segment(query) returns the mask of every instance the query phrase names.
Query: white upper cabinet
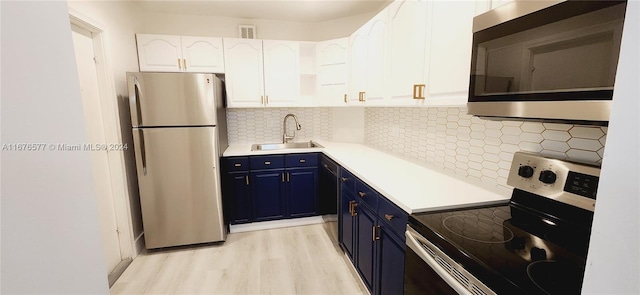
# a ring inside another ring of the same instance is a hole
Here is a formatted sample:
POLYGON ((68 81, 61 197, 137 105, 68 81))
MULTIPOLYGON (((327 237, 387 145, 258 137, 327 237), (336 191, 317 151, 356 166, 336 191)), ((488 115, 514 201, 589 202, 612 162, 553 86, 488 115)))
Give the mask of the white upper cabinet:
POLYGON ((349 105, 383 105, 385 102, 385 63, 386 32, 387 26, 387 10, 385 9, 378 14, 355 32, 349 38, 349 92, 348 99, 349 105))
POLYGON ((222 38, 208 37, 198 37, 166 35, 136 34, 140 71, 169 72, 193 72, 216 73, 224 73, 224 60, 223 53, 222 38))
POLYGON ((318 92, 316 105, 321 106, 346 106, 348 95, 348 74, 349 70, 348 65, 348 38, 341 38, 332 40, 320 42, 316 44, 318 71, 318 92))
POLYGON ((349 37, 349 60, 350 64, 349 69, 349 83, 348 85, 349 91, 347 99, 349 105, 363 105, 367 79, 367 45, 366 34, 369 30, 369 24, 367 23, 349 37))
POLYGON ((263 67, 263 59, 262 40, 246 39, 224 38, 224 42, 225 70, 226 68, 225 81, 227 96, 227 103, 228 107, 261 107, 265 105, 264 90, 263 67))
POLYGON ((225 74, 228 107, 288 107, 311 106, 313 96, 302 96, 300 92, 300 43, 295 41, 281 41, 248 39, 224 38, 225 74))
POLYGON ((182 66, 185 72, 218 73, 224 73, 224 66, 223 45, 222 38, 204 37, 181 36, 183 62, 182 66))
POLYGON ((141 71, 174 72, 182 72, 182 49, 180 36, 136 34, 140 72, 141 71))
POLYGON ((465 106, 468 98, 472 42, 472 28, 473 18, 476 14, 476 3, 472 1, 430 1, 431 7, 429 15, 431 32, 429 46, 429 58, 426 66, 428 70, 428 82, 426 86, 428 94, 426 101, 427 105, 450 106, 465 106))
POLYGON ((368 22, 365 39, 366 39, 366 79, 365 86, 366 92, 364 98, 366 105, 381 105, 385 104, 385 87, 386 83, 385 78, 385 49, 387 42, 386 36, 388 9, 385 9, 368 22))
POLYGON ((312 104, 310 99, 301 99, 300 90, 300 49, 299 42, 291 41, 285 41, 263 40, 264 72, 264 78, 265 100, 266 106, 271 107, 308 106, 312 104))
POLYGON ((426 61, 429 55, 426 44, 428 35, 427 20, 428 5, 427 1, 404 0, 394 2, 387 8, 389 11, 387 51, 388 55, 387 74, 388 105, 422 105, 425 100, 425 86, 427 82, 426 61))

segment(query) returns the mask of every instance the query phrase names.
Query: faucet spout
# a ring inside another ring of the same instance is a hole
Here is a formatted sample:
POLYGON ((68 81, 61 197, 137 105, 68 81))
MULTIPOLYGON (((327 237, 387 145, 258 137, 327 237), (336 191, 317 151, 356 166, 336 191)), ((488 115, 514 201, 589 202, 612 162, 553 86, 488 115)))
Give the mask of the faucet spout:
POLYGON ((290 113, 285 116, 283 122, 283 143, 287 143, 295 138, 296 132, 296 130, 301 130, 301 126, 296 115, 290 113), (295 122, 296 128, 293 132, 293 135, 288 135, 286 122, 289 117, 293 117, 293 118, 295 122))

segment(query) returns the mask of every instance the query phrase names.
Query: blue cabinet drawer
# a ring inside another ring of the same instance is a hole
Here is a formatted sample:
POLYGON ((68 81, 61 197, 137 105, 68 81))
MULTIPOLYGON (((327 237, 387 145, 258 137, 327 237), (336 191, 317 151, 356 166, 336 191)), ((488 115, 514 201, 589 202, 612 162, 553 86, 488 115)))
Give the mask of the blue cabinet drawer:
POLYGON ((395 231, 398 236, 404 238, 404 233, 406 229, 408 222, 408 215, 407 213, 385 198, 381 197, 379 201, 378 215, 385 222, 395 231))
POLYGON ((346 189, 352 192, 355 192, 355 189, 356 177, 344 168, 340 168, 340 179, 341 187, 346 189))
POLYGON ((226 158, 226 164, 227 170, 228 172, 247 171, 249 170, 249 158, 247 157, 228 157, 230 158, 226 158))
POLYGON ((364 201, 368 205, 374 210, 372 211, 378 211, 378 201, 379 197, 378 193, 363 182, 359 178, 356 182, 356 199, 364 201))
POLYGON ((270 155, 266 156, 254 156, 250 157, 250 166, 251 170, 277 169, 284 168, 284 155, 270 155))
POLYGON ((285 164, 287 168, 294 167, 314 167, 318 165, 318 153, 311 153, 309 154, 291 154, 285 155, 285 164))

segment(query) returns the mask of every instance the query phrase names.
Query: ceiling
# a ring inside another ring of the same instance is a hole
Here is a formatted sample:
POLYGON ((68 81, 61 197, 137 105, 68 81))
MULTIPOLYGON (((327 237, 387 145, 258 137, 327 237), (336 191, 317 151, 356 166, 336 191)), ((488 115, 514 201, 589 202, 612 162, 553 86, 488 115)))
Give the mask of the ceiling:
POLYGON ((321 22, 354 15, 379 11, 392 0, 299 0, 295 1, 285 0, 240 0, 232 1, 212 0, 190 1, 185 0, 173 1, 145 0, 133 0, 143 11, 155 12, 222 16, 238 18, 257 19, 303 22, 321 22))

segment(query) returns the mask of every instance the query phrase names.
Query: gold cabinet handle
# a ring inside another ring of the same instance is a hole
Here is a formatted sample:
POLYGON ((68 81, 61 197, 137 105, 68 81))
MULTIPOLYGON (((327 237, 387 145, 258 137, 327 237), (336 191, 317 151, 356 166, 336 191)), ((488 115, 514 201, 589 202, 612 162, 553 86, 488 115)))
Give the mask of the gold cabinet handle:
POLYGON ((249 179, 248 175, 245 175, 245 179, 247 187, 249 184, 249 179))
POLYGON ((182 70, 181 63, 181 61, 178 57, 177 61, 179 69, 182 70))
POLYGON ((283 172, 281 176, 282 176, 282 181, 284 184, 285 180, 285 173, 283 172))
POLYGON ((341 181, 344 182, 345 182, 349 179, 345 177, 341 177, 341 181))
POLYGON ((386 220, 391 221, 394 217, 394 216, 390 214, 386 214, 384 215, 385 219, 388 219, 386 220))
POLYGON ((187 69, 187 64, 186 59, 183 59, 183 64, 185 72, 187 69))
POLYGON ((264 163, 265 165, 269 165, 272 163, 269 161, 265 161, 264 163))
POLYGON ((239 163, 235 163, 234 166, 237 167, 241 167, 241 164, 239 163))
POLYGON ((267 94, 266 99, 266 104, 270 103, 269 102, 269 98, 267 94))
POLYGON ((427 86, 424 84, 414 84, 413 87, 413 99, 425 99, 424 94, 424 88, 427 86))
POLYGON ((290 182, 290 174, 291 173, 287 172, 287 182, 290 182))
POLYGON ((347 103, 347 94, 344 94, 344 103, 347 103))
POLYGON ((264 104, 264 96, 261 96, 261 104, 264 104))
POLYGON ((363 192, 359 192, 357 193, 361 196, 359 197, 365 197, 367 194, 363 192))
POLYGON ((299 161, 300 163, 304 163, 307 161, 304 159, 300 159, 299 161))
POLYGON ((352 217, 355 216, 357 216, 357 212, 355 210, 356 206, 357 208, 357 203, 354 201, 350 201, 350 212, 352 217))
POLYGON ((359 101, 365 102, 366 100, 365 95, 366 97, 366 92, 360 92, 359 95, 359 101))
POLYGON ((372 239, 375 243, 376 240, 380 240, 380 238, 377 234, 377 230, 378 228, 379 230, 380 226, 373 226, 372 229, 372 239))

